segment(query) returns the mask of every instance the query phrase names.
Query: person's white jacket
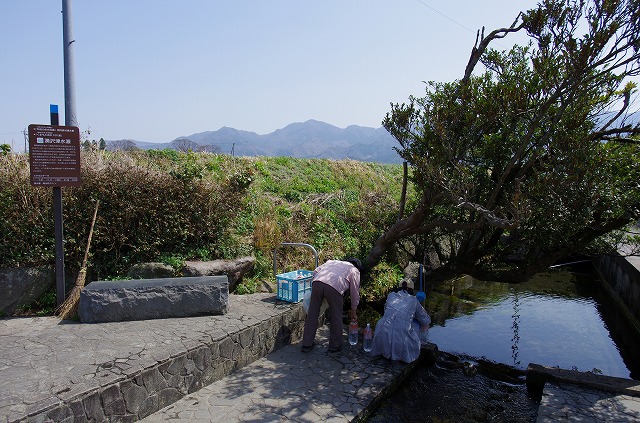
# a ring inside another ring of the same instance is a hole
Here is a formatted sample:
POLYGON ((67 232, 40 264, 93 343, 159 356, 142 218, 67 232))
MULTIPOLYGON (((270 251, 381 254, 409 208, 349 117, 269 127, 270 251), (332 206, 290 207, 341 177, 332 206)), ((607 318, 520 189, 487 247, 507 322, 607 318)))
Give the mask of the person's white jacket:
POLYGON ((399 360, 409 363, 414 361, 420 356, 420 333, 421 327, 427 328, 431 321, 429 316, 416 297, 403 290, 398 292, 393 292, 388 295, 385 305, 384 315, 378 322, 375 329, 371 355, 382 355, 386 358, 393 360, 399 360))

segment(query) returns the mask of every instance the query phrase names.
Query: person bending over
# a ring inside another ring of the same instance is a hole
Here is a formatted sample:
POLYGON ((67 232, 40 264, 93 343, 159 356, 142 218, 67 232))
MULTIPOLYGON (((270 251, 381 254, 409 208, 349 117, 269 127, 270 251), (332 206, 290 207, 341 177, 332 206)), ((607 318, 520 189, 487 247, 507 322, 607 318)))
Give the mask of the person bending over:
POLYGON ((343 261, 339 260, 329 260, 314 270, 312 281, 312 288, 308 314, 305 321, 302 343, 302 352, 309 352, 315 345, 314 341, 317 330, 320 309, 324 299, 328 302, 330 317, 329 352, 339 352, 343 342, 343 326, 342 322, 343 296, 347 289, 350 293, 351 303, 351 319, 357 321, 357 307, 359 303, 360 277, 360 272, 362 265, 358 258, 350 258, 343 261))
POLYGON ((407 363, 413 362, 419 357, 421 348, 420 333, 428 330, 431 319, 416 297, 408 293, 404 284, 402 291, 390 293, 387 298, 383 317, 377 322, 372 345, 371 355, 381 355, 388 359, 403 361, 407 363))

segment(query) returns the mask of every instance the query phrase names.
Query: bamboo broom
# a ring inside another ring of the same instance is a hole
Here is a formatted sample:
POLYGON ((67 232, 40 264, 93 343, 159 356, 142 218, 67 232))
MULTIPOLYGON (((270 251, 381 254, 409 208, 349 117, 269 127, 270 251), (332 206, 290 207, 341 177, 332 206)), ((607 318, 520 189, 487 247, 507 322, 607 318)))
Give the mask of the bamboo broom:
POLYGON ((82 264, 76 280, 75 285, 64 302, 60 305, 56 311, 58 316, 63 320, 73 317, 77 312, 81 292, 84 287, 86 279, 87 265, 88 258, 91 240, 96 219, 99 204, 99 200, 96 200, 96 204, 92 220, 88 237, 87 244, 82 264))

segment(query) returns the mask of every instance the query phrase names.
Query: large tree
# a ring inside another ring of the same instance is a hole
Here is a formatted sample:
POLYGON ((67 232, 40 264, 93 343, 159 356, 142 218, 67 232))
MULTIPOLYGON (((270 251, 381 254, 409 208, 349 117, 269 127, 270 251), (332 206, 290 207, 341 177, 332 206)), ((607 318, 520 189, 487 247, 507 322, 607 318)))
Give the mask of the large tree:
POLYGON ((519 15, 510 27, 479 34, 462 78, 450 83, 428 83, 425 97, 411 97, 405 104, 393 104, 382 125, 399 141, 398 153, 408 162, 418 198, 408 202, 408 212, 382 234, 364 261, 369 268, 394 246, 411 246, 418 259, 430 254, 436 273, 443 277, 459 273, 501 280, 522 280, 562 258, 602 244, 604 237, 628 226, 640 218, 639 112, 633 113, 637 94, 633 79, 640 74, 640 0, 544 0, 534 9, 519 15), (493 43, 517 32, 527 32, 530 42, 503 52, 490 48, 493 43))
POLYGON ((182 152, 197 151, 199 145, 195 142, 187 138, 181 138, 174 140, 170 143, 171 147, 177 150, 182 152))

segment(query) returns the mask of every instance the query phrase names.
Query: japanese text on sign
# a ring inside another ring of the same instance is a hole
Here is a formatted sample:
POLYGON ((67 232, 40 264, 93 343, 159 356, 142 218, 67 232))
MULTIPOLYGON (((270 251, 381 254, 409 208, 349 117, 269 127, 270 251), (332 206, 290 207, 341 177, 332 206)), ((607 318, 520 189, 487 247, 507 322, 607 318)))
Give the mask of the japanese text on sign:
POLYGON ((42 125, 33 124, 29 126, 30 161, 31 173, 31 184, 35 186, 77 186, 81 185, 80 170, 80 140, 78 127, 42 125))

